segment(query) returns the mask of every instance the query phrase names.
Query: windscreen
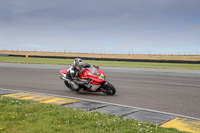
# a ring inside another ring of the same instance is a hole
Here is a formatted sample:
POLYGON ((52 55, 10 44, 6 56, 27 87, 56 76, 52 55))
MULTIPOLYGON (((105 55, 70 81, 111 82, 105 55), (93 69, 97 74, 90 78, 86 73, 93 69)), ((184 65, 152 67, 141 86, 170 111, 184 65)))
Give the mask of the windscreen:
POLYGON ((92 75, 100 75, 99 72, 95 69, 96 68, 91 65, 89 68, 86 68, 92 72, 92 75))

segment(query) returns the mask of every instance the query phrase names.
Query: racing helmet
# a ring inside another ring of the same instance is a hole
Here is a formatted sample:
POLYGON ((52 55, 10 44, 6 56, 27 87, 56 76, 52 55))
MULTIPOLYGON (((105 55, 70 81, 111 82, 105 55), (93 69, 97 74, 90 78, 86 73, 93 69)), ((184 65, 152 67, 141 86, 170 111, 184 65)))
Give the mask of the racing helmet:
POLYGON ((82 59, 78 58, 75 58, 74 63, 75 64, 73 64, 76 69, 80 70, 81 66, 82 68, 83 63, 82 59))

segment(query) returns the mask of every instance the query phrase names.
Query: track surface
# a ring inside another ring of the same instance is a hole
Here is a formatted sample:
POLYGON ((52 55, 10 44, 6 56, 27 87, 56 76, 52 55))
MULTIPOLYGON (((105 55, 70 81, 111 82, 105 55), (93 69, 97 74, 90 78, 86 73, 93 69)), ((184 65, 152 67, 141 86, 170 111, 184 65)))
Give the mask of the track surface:
POLYGON ((58 65, 49 65, 27 64, 0 63, 0 88, 20 90, 52 94, 68 96, 94 100, 107 102, 126 105, 160 111, 178 114, 193 117, 200 118, 200 70, 176 70, 156 69, 134 68, 100 67, 106 73, 107 79, 110 82, 115 86, 117 90, 116 95, 112 96, 107 96, 102 93, 92 93, 78 92, 80 93, 73 92, 66 88, 62 80, 60 80, 60 76, 59 72, 61 69, 65 69, 70 66, 58 65))

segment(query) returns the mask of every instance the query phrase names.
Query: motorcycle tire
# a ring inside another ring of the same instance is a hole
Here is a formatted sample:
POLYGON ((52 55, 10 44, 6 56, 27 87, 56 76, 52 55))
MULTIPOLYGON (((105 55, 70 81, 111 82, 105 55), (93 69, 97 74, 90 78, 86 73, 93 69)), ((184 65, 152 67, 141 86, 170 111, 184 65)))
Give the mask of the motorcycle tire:
POLYGON ((64 81, 64 83, 67 87, 68 88, 73 91, 74 91, 74 88, 66 81, 64 81))
POLYGON ((75 89, 66 81, 64 81, 65 84, 70 90, 74 91, 78 91, 82 88, 75 89))
POLYGON ((109 83, 105 86, 104 87, 105 91, 103 91, 104 94, 109 95, 114 95, 116 92, 116 90, 114 86, 108 82, 106 83, 109 83))

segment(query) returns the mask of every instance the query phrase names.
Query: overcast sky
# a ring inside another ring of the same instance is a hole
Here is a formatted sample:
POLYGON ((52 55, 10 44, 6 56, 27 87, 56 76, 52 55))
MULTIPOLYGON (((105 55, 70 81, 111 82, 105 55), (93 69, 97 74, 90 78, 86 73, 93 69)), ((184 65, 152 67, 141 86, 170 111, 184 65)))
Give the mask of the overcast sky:
POLYGON ((0 49, 25 50, 58 51, 86 52, 125 53, 133 52, 134 53, 141 52, 162 53, 196 51, 200 51, 200 0, 0 0, 0 49))

